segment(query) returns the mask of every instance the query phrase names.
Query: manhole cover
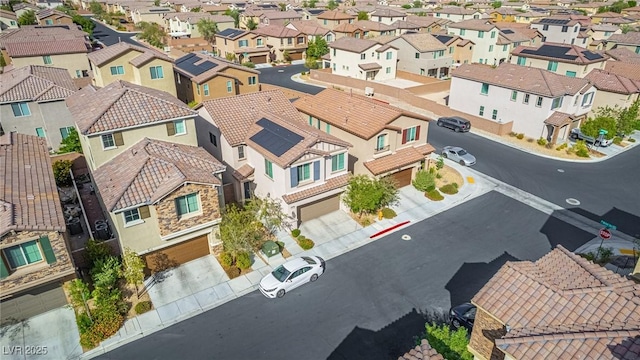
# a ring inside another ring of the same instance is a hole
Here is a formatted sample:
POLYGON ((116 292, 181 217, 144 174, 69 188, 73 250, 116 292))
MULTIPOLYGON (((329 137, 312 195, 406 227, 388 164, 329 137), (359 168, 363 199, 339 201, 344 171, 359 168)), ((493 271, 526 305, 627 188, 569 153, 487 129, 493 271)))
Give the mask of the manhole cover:
POLYGON ((568 198, 567 200, 566 198, 566 202, 571 205, 576 206, 580 205, 580 201, 576 199, 572 198, 568 198))
POLYGON ((563 169, 557 169, 558 172, 563 173, 566 171, 563 169))
POLYGON ((401 236, 402 240, 408 241, 411 240, 411 236, 410 236, 406 234, 401 236))

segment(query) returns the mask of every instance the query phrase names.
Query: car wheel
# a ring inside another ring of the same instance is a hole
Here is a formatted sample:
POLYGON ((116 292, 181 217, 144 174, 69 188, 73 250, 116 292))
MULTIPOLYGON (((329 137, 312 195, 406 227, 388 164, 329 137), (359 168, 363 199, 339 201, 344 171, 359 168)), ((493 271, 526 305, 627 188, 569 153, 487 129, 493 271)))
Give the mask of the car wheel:
POLYGON ((461 326, 460 322, 456 319, 453 319, 452 322, 451 321, 453 327, 457 329, 461 326))
POLYGON ((455 132, 459 133, 460 131, 461 133, 461 129, 458 127, 456 127, 455 130, 455 132))
POLYGON ((437 126, 442 127, 443 125, 443 123, 439 121, 437 122, 437 126))
POLYGON ((317 280, 318 279, 318 275, 317 274, 313 274, 310 279, 311 282, 313 282, 317 280))
POLYGON ((280 289, 277 293, 278 294, 276 294, 278 298, 282 298, 285 294, 286 293, 284 289, 280 289))
POLYGON ((446 152, 443 152, 442 155, 442 157, 446 159, 448 156, 446 152))
POLYGON ((460 160, 459 164, 460 162, 460 165, 465 166, 466 165, 464 161, 465 160, 460 160))

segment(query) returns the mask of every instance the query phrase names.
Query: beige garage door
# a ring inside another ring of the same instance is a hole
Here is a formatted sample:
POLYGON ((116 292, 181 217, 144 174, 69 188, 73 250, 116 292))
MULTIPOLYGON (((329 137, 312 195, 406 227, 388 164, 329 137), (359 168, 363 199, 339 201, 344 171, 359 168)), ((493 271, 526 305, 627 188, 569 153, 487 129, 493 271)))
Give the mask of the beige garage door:
POLYGON ((303 206, 298 207, 298 221, 302 222, 310 220, 334 211, 339 210, 340 206, 340 194, 336 194, 336 195, 323 199, 314 202, 303 206))
POLYGON ((298 52, 296 53, 290 53, 290 56, 291 60, 302 60, 303 56, 303 52, 298 52))
POLYGON ((406 186, 411 184, 412 169, 410 168, 398 172, 388 176, 392 179, 396 182, 398 188, 406 186))
POLYGON ((61 307, 67 305, 66 297, 60 283, 56 282, 14 295, 15 296, 1 302, 0 307, 1 323, 3 324, 19 320, 24 320, 29 318, 61 307))
POLYGON ((207 238, 207 235, 203 235, 193 239, 147 254, 143 255, 145 261, 149 270, 152 272, 162 271, 174 267, 210 254, 207 238))

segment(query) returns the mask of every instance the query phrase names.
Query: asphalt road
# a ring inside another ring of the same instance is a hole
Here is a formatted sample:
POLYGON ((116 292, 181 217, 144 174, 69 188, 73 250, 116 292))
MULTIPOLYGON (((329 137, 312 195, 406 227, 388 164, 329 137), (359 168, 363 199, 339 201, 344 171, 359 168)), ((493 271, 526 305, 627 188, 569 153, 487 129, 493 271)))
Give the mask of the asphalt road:
POLYGON ((297 65, 271 67, 256 69, 261 72, 260 77, 260 82, 263 83, 275 85, 303 92, 314 95, 325 89, 323 88, 293 81, 291 78, 294 74, 297 74, 303 71, 308 71, 308 69, 301 64, 297 65))
POLYGON ((413 337, 423 332, 426 319, 421 313, 446 312, 451 305, 468 301, 506 261, 538 259, 559 242, 571 250, 591 239, 592 235, 572 227, 505 196, 492 192, 326 262, 328 270, 317 282, 298 288, 281 299, 267 299, 257 291, 105 354, 102 359, 347 359, 394 359, 414 346, 413 337), (411 235, 412 241, 400 240, 403 234, 411 235))
POLYGON ((134 33, 120 33, 115 31, 98 21, 92 20, 96 25, 93 32, 93 38, 94 38, 105 45, 108 46, 115 44, 122 41, 128 43, 135 45, 140 45, 130 38, 136 34, 134 33))

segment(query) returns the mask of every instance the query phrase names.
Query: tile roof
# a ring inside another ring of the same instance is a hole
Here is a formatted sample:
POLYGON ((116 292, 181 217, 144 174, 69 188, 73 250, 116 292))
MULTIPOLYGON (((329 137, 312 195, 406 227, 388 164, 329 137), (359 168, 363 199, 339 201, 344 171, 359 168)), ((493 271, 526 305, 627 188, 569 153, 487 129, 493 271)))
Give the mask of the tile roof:
POLYGON ((594 69, 584 78, 591 82, 599 91, 603 91, 617 93, 627 95, 636 94, 640 93, 640 81, 630 79, 626 77, 600 69, 594 69))
POLYGON ((395 30, 395 27, 390 25, 385 24, 381 22, 376 22, 368 20, 360 20, 355 22, 351 25, 353 25, 360 29, 364 31, 391 31, 395 30))
POLYGON ((2 18, 17 20, 17 17, 15 13, 11 11, 3 10, 5 9, 0 9, 0 17, 4 17, 2 18))
POLYGON ((45 139, 34 136, 10 132, 0 136, 0 184, 0 201, 2 205, 0 209, 0 237, 10 231, 50 230, 64 232, 66 228, 65 221, 52 169, 52 163, 45 139))
POLYGON ((224 171, 226 167, 216 159, 203 148, 145 138, 140 141, 93 172, 96 185, 99 190, 105 206, 109 212, 113 212, 136 206, 153 204, 158 201, 184 183, 195 182, 203 184, 221 185, 221 180, 215 175, 224 171))
POLYGON ((420 344, 416 346, 408 352, 398 358, 398 360, 445 360, 442 355, 438 354, 436 350, 432 348, 427 339, 422 339, 420 344))
POLYGON ((496 28, 496 25, 490 21, 486 19, 471 19, 449 24, 448 27, 451 28, 470 30, 483 31, 489 31, 496 28))
POLYGON ((561 127, 567 124, 571 123, 571 121, 575 118, 570 114, 569 114, 557 111, 554 111, 548 118, 544 120, 544 123, 547 124, 559 127, 561 127))
POLYGON ((300 191, 283 195, 283 200, 288 204, 292 204, 309 198, 318 195, 337 189, 342 188, 347 186, 351 175, 349 174, 345 174, 339 176, 327 179, 325 183, 319 185, 304 189, 300 191))
POLYGON ((640 64, 640 54, 637 54, 629 49, 625 47, 620 47, 610 50, 606 50, 605 53, 613 59, 619 61, 630 63, 640 64))
POLYGON ((423 144, 416 146, 403 148, 398 150, 394 153, 389 155, 365 162, 364 165, 373 175, 379 175, 387 173, 415 163, 424 160, 427 155, 434 152, 435 148, 429 144, 423 144))
POLYGON ((22 101, 29 101, 42 102, 58 100, 62 100, 73 94, 77 89, 77 87, 66 69, 34 65, 30 65, 20 68, 11 70, 0 75, 0 103, 6 103, 22 101))
POLYGON ((488 65, 474 64, 463 64, 452 72, 452 76, 456 77, 490 84, 513 90, 523 91, 547 97, 554 97, 566 95, 574 95, 579 92, 582 93, 592 87, 586 79, 574 78, 561 75, 542 69, 517 65, 508 63, 503 63, 494 68, 488 65))
POLYGON ((397 20, 390 25, 395 29, 403 29, 414 30, 418 30, 422 28, 422 26, 412 22, 400 20, 397 20))
POLYGON ((233 171, 232 176, 238 180, 242 181, 243 180, 247 179, 252 175, 253 175, 255 170, 252 166, 248 164, 245 164, 233 171))
POLYGON ((213 120, 231 146, 236 146, 245 143, 245 138, 249 129, 258 118, 258 113, 264 109, 268 109, 269 112, 280 117, 294 120, 298 120, 302 117, 285 95, 280 90, 269 90, 260 92, 250 93, 204 101, 203 107, 213 120))
POLYGON ((288 24, 293 27, 302 33, 308 35, 324 35, 331 31, 330 30, 319 25, 316 21, 308 20, 294 20, 288 24))
POLYGON ((418 33, 414 34, 404 34, 400 36, 403 39, 417 50, 420 52, 429 52, 433 51, 446 50, 447 47, 435 37, 428 33, 418 33))
POLYGON ((626 45, 640 45, 640 32, 634 31, 636 32, 628 32, 625 34, 614 34, 610 36, 607 40, 609 42, 626 45))
POLYGON ((338 90, 328 88, 313 96, 306 96, 299 99, 294 102, 295 107, 300 111, 306 114, 318 118, 354 135, 366 139, 372 138, 393 121, 403 115, 426 121, 432 120, 422 116, 361 95, 351 94, 338 90))
POLYGON ((343 37, 330 43, 328 47, 342 50, 351 52, 360 53, 369 49, 374 46, 379 45, 376 41, 367 39, 362 39, 350 37, 343 37))
POLYGON ((210 20, 216 23, 233 23, 234 19, 230 16, 224 15, 212 15, 206 12, 179 12, 165 15, 165 19, 166 18, 176 19, 181 21, 188 22, 191 24, 195 24, 201 19, 205 19, 210 20))
POLYGON ((640 80, 640 66, 636 63, 631 63, 619 61, 608 61, 605 67, 606 71, 624 76, 630 79, 636 80, 640 80))
MULTIPOLYGON (((224 60, 223 59, 200 53, 192 52, 176 60, 175 59, 174 69, 178 72, 185 75, 198 84, 202 84, 229 68, 238 70, 246 74, 247 73, 259 75, 259 71, 224 60)), ((236 79, 241 83, 247 80, 244 78, 242 79, 236 79)), ((225 74, 225 76, 236 78, 230 74, 225 74)))
POLYGON ((609 57, 604 54, 597 53, 575 45, 546 42, 539 47, 531 46, 520 46, 512 51, 512 56, 520 56, 548 60, 552 60, 565 63, 569 63, 583 65, 606 61, 609 57))
POLYGON ((133 58, 130 62, 133 66, 138 67, 143 65, 149 61, 156 59, 164 60, 173 63, 174 60, 166 55, 156 50, 123 42, 120 42, 89 54, 87 56, 92 63, 99 67, 123 55, 133 51, 140 53, 137 57, 133 58))
POLYGON ((67 15, 67 14, 57 10, 46 8, 48 9, 43 9, 37 12, 36 15, 37 19, 43 19, 50 16, 54 16, 56 18, 67 18, 71 19, 71 16, 67 15))
POLYGON ((88 53, 91 47, 88 38, 88 34, 80 30, 65 25, 59 26, 42 26, 35 25, 31 26, 23 26, 18 29, 13 29, 0 33, 0 48, 5 50, 13 57, 61 54, 70 53, 88 53))
POLYGON ((34 56, 53 55, 65 54, 88 53, 89 49, 86 45, 85 39, 70 39, 66 40, 57 40, 53 42, 11 42, 5 44, 5 48, 8 55, 13 58, 30 57, 34 56))
POLYGON ((360 30, 358 27, 353 24, 349 23, 342 23, 333 28, 333 31, 339 33, 353 33, 360 30))
POLYGON ((374 70, 378 70, 382 68, 383 67, 379 64, 374 62, 372 63, 368 63, 358 64, 358 67, 363 70, 367 71, 374 70))
POLYGON ((279 25, 265 25, 258 28, 250 32, 254 34, 272 37, 281 38, 295 37, 301 34, 300 31, 283 26, 279 25))
POLYGON ((434 12, 442 13, 442 14, 463 15, 471 15, 477 12, 476 10, 468 9, 463 7, 455 6, 446 6, 434 12))
MULTIPOLYGON (((640 349, 636 346, 640 332, 640 285, 581 257, 559 245, 537 261, 507 262, 473 298, 472 302, 508 327, 510 331, 500 340, 496 339, 496 345, 505 352, 519 359, 537 359, 550 358, 567 359, 590 358, 598 359, 607 358, 637 358, 640 349)), ((472 338, 478 334, 475 328, 472 338)))
POLYGON ((324 19, 331 20, 342 20, 353 19, 357 18, 357 16, 348 14, 341 11, 335 10, 327 10, 317 16, 317 19, 324 20, 324 19))
POLYGON ((87 87, 67 99, 67 105, 81 133, 87 135, 127 128, 129 127, 168 121, 179 118, 194 117, 197 113, 176 98, 165 92, 133 84, 119 80, 99 89, 87 87))
POLYGON ((381 7, 374 10, 371 14, 372 16, 389 17, 403 17, 407 14, 401 11, 385 7, 381 7))
POLYGON ((260 16, 271 20, 297 19, 301 19, 302 15, 298 14, 297 12, 292 10, 287 11, 282 11, 276 10, 272 11, 266 11, 260 16))

